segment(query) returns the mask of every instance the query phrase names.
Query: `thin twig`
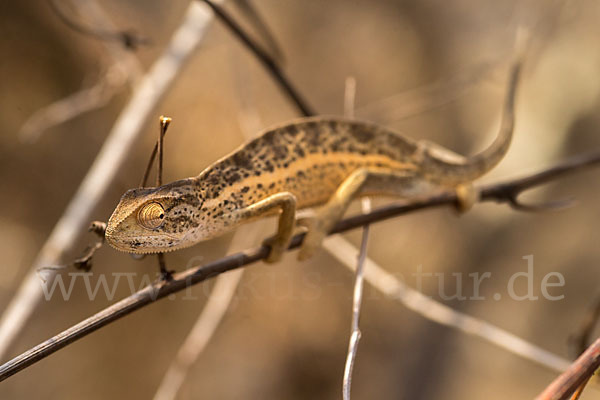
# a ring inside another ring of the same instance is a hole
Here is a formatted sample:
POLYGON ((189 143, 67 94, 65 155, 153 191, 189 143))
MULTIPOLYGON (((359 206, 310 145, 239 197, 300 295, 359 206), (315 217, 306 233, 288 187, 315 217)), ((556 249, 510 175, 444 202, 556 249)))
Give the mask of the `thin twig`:
POLYGON ((111 30, 103 29, 100 27, 88 27, 78 22, 67 15, 58 5, 56 0, 49 0, 50 7, 57 17, 67 26, 71 29, 81 34, 107 41, 116 41, 121 43, 126 48, 130 50, 134 50, 141 45, 146 45, 150 44, 150 40, 144 37, 139 36, 130 30, 111 30))
MULTIPOLYGON (((19 138, 27 143, 35 142, 47 129, 72 119, 88 111, 102 107, 120 90, 127 84, 136 85, 143 74, 143 68, 138 60, 132 53, 125 50, 121 45, 111 41, 102 42, 111 62, 96 84, 89 88, 85 88, 36 111, 26 120, 19 132, 19 138)), ((99 4, 93 0, 71 2, 78 12, 103 30, 114 32, 116 28, 99 4)), ((56 6, 51 0, 51 6, 56 6)))
MULTIPOLYGON (((423 317, 438 324, 459 330, 461 332, 478 337, 505 350, 557 372, 561 372, 569 366, 570 361, 543 349, 487 322, 460 312, 434 300, 415 289, 411 288, 367 257, 365 264, 365 279, 372 286, 390 298, 398 301, 406 307, 423 317)), ((355 269, 355 261, 358 251, 352 244, 339 235, 334 235, 324 240, 324 248, 346 266, 351 269, 355 269)))
POLYGON ((113 64, 108 69, 93 86, 80 90, 35 111, 25 122, 20 129, 18 135, 20 140, 26 143, 35 143, 45 131, 53 127, 75 118, 89 111, 102 107, 108 103, 121 88, 125 85, 129 78, 123 69, 121 65, 113 64))
POLYGON ((491 76, 493 72, 509 57, 505 54, 501 57, 464 69, 447 77, 403 91, 389 97, 377 100, 356 109, 356 114, 363 118, 390 123, 399 121, 443 106, 455 101, 480 84, 491 76))
POLYGON ((589 379, 600 366, 600 337, 563 373, 548 386, 535 400, 568 400, 570 395, 578 389, 585 381, 589 379))
POLYGON ((344 400, 350 400, 351 396, 351 388, 353 368, 358 348, 358 345, 362 335, 359 324, 360 314, 364 283, 364 267, 367 254, 367 248, 369 233, 369 225, 364 225, 360 250, 356 264, 356 274, 353 295, 352 312, 351 333, 344 372, 342 388, 344 400))
POLYGON ((588 309, 585 316, 577 329, 570 338, 570 342, 574 349, 575 355, 578 356, 582 354, 591 342, 593 330, 600 321, 600 293, 598 293, 592 304, 588 309))
POLYGON ((273 34, 266 23, 264 19, 250 0, 238 0, 234 2, 237 7, 244 15, 248 21, 252 24, 267 48, 272 59, 280 65, 285 61, 283 53, 273 34))
POLYGON ((306 101, 293 86, 280 69, 275 61, 256 43, 244 32, 234 19, 212 0, 199 0, 211 7, 215 14, 238 38, 257 58, 267 69, 271 75, 298 108, 301 113, 305 116, 310 116, 315 115, 315 111, 310 107, 306 101))
MULTIPOLYGON (((364 264, 367 254, 367 248, 369 233, 369 225, 365 225, 363 228, 360 252, 356 260, 356 268, 355 281, 353 293, 351 331, 344 371, 342 386, 342 394, 344 400, 350 400, 351 394, 352 373, 358 349, 358 345, 362 335, 360 329, 359 325, 364 283, 364 264)), ((356 80, 352 77, 348 77, 345 82, 344 103, 344 116, 351 119, 354 115, 356 92, 356 80)), ((362 198, 362 214, 368 214, 371 210, 371 203, 368 197, 362 198)))
MULTIPOLYGON (((61 256, 72 245, 88 223, 91 213, 98 203, 120 168, 131 148, 136 142, 148 117, 163 96, 171 88, 171 83, 185 62, 201 40, 212 17, 211 10, 195 2, 190 5, 182 23, 175 32, 168 46, 136 87, 130 100, 117 119, 100 152, 61 218, 57 223, 11 302, 3 313, 0 323, 0 356, 3 356, 18 333, 22 328, 42 296, 37 270, 46 266, 59 264, 61 256)), ((53 274, 48 270, 46 279, 50 279, 53 274)))
POLYGON ((353 76, 348 76, 345 81, 344 104, 344 116, 347 118, 354 118, 355 114, 356 85, 356 80, 353 76))
MULTIPOLYGON (((174 400, 185 380, 189 370, 200 356, 215 333, 233 298, 234 293, 241 279, 244 269, 239 269, 226 274, 222 274, 218 276, 208 299, 194 325, 181 345, 159 385, 154 396, 154 400, 174 400)), ((238 101, 240 100, 238 116, 239 124, 245 140, 249 140, 261 130, 262 125, 258 114, 253 102, 247 98, 245 90, 248 82, 246 79, 239 79, 238 101)), ((230 243, 228 253, 233 249, 244 248, 250 245, 249 241, 264 234, 264 224, 250 224, 239 227, 236 231, 230 243)))
MULTIPOLYGON (((149 176, 151 172, 154 161, 158 152, 159 145, 159 141, 155 142, 155 143, 152 151, 146 168, 140 184, 139 186, 142 188, 146 186, 149 176)), ((165 134, 166 136, 167 131, 165 130, 163 137, 163 139, 165 134)))
MULTIPOLYGON (((33 364, 67 345, 112 322, 167 295, 180 291, 191 285, 198 283, 227 271, 243 267, 267 257, 270 249, 266 246, 259 246, 218 260, 207 264, 195 267, 174 275, 170 282, 156 282, 59 334, 0 366, 0 381, 33 364)), ((507 199, 507 194, 516 194, 544 183, 570 172, 578 171, 595 164, 600 164, 600 153, 575 157, 547 170, 523 178, 483 187, 479 201, 492 201, 510 203, 507 199)), ((436 195, 408 204, 394 204, 377 209, 366 215, 357 215, 343 220, 335 226, 330 234, 338 233, 403 214, 423 209, 457 204, 457 194, 448 192, 436 195)), ((289 250, 299 247, 305 234, 297 234, 292 240, 289 250)), ((475 335, 481 329, 485 330, 490 328, 481 326, 480 321, 473 319, 470 323, 475 335)), ((30 288, 40 294, 38 279, 34 278, 30 288)), ((525 341, 514 343, 521 350, 525 341)), ((516 338, 508 338, 514 342, 516 338)))
POLYGON ((157 145, 158 159, 158 165, 156 185, 157 187, 162 185, 163 170, 164 148, 164 137, 171 122, 171 118, 162 116, 160 118, 160 128, 159 137, 157 145))

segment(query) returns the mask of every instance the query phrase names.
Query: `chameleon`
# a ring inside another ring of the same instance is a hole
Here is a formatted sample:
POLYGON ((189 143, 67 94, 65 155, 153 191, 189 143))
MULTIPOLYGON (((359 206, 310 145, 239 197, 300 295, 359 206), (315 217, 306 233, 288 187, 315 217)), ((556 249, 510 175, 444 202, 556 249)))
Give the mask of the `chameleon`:
POLYGON ((472 182, 493 168, 507 153, 513 134, 515 121, 514 106, 520 71, 520 62, 515 62, 510 71, 499 131, 492 144, 474 156, 464 157, 431 142, 412 140, 374 123, 338 117, 305 117, 269 129, 206 168, 198 176, 180 180, 157 187, 132 188, 123 195, 108 222, 105 234, 108 243, 117 250, 140 254, 167 252, 187 247, 229 232, 241 224, 271 215, 279 215, 277 233, 264 241, 270 248, 266 262, 279 261, 298 229, 307 232, 299 253, 299 259, 306 259, 314 254, 327 234, 341 218, 353 199, 365 195, 393 196, 409 200, 438 191, 453 190, 457 193, 459 208, 467 209, 478 199, 472 182), (305 208, 315 209, 314 216, 296 221, 296 211, 305 208))

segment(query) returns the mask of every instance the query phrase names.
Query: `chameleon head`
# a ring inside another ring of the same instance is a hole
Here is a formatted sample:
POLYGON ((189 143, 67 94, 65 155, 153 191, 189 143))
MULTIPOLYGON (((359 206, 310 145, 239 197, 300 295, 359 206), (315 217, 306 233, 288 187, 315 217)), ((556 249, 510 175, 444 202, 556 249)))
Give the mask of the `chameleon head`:
POLYGON ((155 188, 140 188, 127 191, 122 197, 108 222, 105 237, 109 244, 118 250, 137 254, 164 252, 178 249, 192 245, 198 241, 197 234, 203 230, 198 221, 202 204, 202 200, 186 180, 155 188))

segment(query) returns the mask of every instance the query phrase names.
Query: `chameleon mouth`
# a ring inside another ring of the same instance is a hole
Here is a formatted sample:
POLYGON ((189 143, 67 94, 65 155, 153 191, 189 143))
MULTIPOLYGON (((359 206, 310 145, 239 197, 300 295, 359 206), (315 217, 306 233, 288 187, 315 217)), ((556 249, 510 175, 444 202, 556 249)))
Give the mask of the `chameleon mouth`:
POLYGON ((156 243, 152 243, 152 237, 142 237, 136 236, 115 238, 114 236, 106 235, 106 239, 111 247, 119 251, 132 254, 150 254, 171 252, 188 246, 190 246, 182 243, 176 243, 180 241, 175 238, 168 236, 169 244, 164 246, 157 245, 156 243))
POLYGON ((110 246, 116 250, 124 253, 145 255, 162 253, 166 253, 181 249, 188 246, 173 247, 157 248, 147 248, 139 249, 133 248, 129 246, 122 246, 109 242, 110 246))

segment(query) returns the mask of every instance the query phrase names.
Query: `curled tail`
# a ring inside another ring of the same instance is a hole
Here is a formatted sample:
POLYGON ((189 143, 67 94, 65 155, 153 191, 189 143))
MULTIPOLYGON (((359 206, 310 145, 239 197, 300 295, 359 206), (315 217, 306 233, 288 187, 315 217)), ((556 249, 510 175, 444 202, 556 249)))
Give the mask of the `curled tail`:
POLYGON ((512 67, 509 79, 507 92, 501 122, 499 133, 493 143, 483 151, 461 162, 460 161, 454 162, 435 155, 435 151, 425 150, 423 155, 422 166, 423 171, 433 179, 437 179, 446 182, 456 184, 473 180, 484 174, 498 164, 507 152, 512 139, 515 121, 514 111, 515 101, 521 68, 521 57, 519 57, 512 67))

